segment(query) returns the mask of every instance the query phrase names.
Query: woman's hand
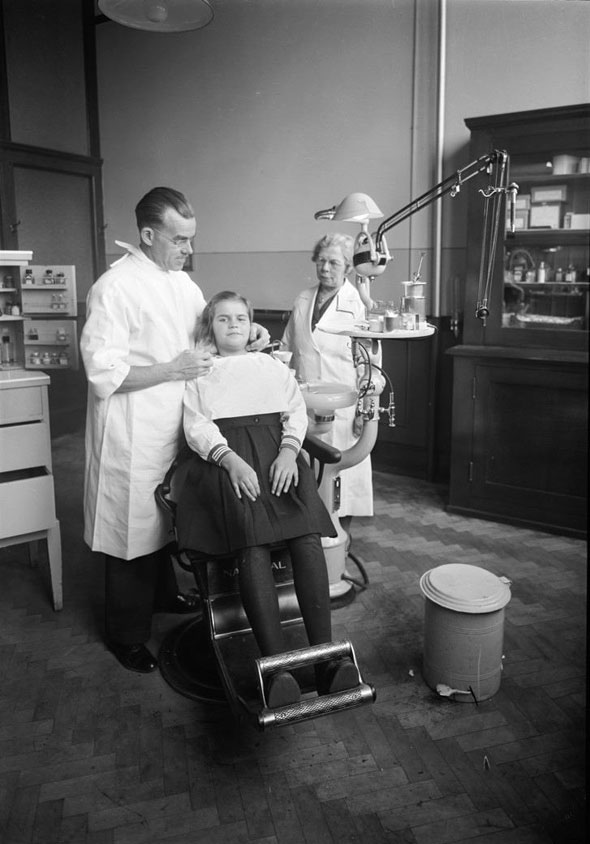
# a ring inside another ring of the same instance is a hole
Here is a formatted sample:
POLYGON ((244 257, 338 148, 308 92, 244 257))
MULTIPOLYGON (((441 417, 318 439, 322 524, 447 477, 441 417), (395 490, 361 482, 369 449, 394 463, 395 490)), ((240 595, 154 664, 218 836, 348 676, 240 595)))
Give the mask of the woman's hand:
POLYGON ((353 421, 353 435, 358 438, 361 434, 363 430, 364 426, 364 419, 360 414, 358 415, 355 414, 353 421))
POLYGON ((270 342, 270 334, 264 327, 256 323, 252 323, 250 331, 249 342, 247 346, 247 351, 260 351, 268 346, 270 342))
POLYGON ((242 491, 250 500, 255 501, 260 493, 260 487, 257 475, 253 468, 237 454, 234 452, 230 452, 221 460, 221 467, 228 473, 230 480, 238 498, 242 499, 242 491))
POLYGON ((282 448, 277 456, 271 465, 269 474, 271 485, 271 492, 279 497, 283 492, 287 492, 292 482, 295 487, 298 483, 298 469, 296 461, 297 456, 294 450, 290 448, 282 448))

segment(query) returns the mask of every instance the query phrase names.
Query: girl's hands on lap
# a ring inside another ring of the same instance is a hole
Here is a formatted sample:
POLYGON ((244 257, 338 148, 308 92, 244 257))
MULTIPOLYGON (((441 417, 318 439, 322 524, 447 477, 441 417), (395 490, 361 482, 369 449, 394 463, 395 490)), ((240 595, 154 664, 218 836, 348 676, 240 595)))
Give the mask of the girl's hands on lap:
POLYGON ((284 448, 279 451, 277 456, 271 465, 270 472, 271 492, 275 495, 280 496, 283 492, 287 492, 291 484, 297 487, 298 481, 298 469, 296 461, 297 456, 294 450, 290 448, 284 448))
POLYGON ((221 462, 221 466, 228 474, 237 497, 241 499, 243 492, 250 500, 255 501, 260 493, 260 487, 257 475, 253 468, 237 454, 235 452, 231 452, 224 457, 221 462))

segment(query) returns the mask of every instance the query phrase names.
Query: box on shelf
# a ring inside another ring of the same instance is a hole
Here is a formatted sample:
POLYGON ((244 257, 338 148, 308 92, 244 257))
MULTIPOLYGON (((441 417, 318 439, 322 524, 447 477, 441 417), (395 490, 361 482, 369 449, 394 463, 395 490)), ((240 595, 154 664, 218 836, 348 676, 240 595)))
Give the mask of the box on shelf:
POLYGON ((550 204, 532 205, 530 211, 530 228, 546 228, 557 229, 561 227, 561 222, 562 208, 561 203, 550 204))
POLYGON ((564 228, 574 230, 585 230, 590 229, 590 214, 584 214, 571 212, 567 212, 564 216, 564 228))
POLYGON ((548 186, 537 186, 531 188, 531 203, 550 203, 563 202, 567 200, 567 185, 552 185, 548 186))
POLYGON ((34 253, 30 250, 0 250, 0 265, 9 266, 14 266, 27 265, 32 259, 34 253))
POLYGON ((556 175, 572 174, 577 172, 579 164, 579 157, 574 155, 566 154, 560 154, 553 157, 553 174, 556 175))

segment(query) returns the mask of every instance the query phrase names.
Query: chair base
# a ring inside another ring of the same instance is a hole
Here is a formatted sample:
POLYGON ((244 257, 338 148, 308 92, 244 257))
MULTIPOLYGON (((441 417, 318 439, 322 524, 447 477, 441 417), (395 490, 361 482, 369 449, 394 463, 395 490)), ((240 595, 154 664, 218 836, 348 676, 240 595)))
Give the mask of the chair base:
MULTIPOLYGON (((159 652, 159 668, 164 679, 175 691, 192 700, 224 707, 229 705, 238 715, 250 714, 254 720, 261 706, 256 661, 260 654, 252 632, 248 631, 225 636, 212 643, 205 618, 200 614, 170 631, 164 639, 159 652)), ((287 650, 307 647, 306 634, 302 623, 294 623, 283 626, 287 650)), ((311 691, 315 685, 315 676, 311 667, 297 669, 297 679, 303 691, 311 691)))
POLYGON ((228 703, 220 677, 214 653, 203 616, 199 614, 171 630, 164 639, 161 645, 158 657, 159 669, 164 680, 177 692, 190 699, 204 703, 227 707, 228 703))

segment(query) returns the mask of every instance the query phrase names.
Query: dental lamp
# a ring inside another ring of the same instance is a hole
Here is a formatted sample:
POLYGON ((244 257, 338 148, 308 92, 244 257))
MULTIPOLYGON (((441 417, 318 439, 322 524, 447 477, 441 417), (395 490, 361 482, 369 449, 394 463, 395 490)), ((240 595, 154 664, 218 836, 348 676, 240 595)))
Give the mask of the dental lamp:
POLYGON ((122 25, 136 29, 154 32, 181 32, 203 28, 214 18, 214 12, 208 0, 98 0, 98 8, 105 16, 122 25))
POLYGON ((448 193, 454 198, 465 183, 482 172, 489 173, 491 183, 487 188, 478 190, 486 202, 484 213, 484 229, 480 267, 476 315, 485 325, 489 312, 488 305, 501 215, 502 199, 507 196, 510 202, 509 226, 513 234, 515 229, 515 210, 518 187, 516 183, 508 184, 509 156, 505 151, 495 150, 477 159, 447 178, 382 221, 373 236, 368 229, 370 220, 384 216, 370 196, 360 193, 349 194, 336 206, 315 212, 315 219, 359 223, 362 229, 355 239, 353 261, 357 276, 370 281, 383 272, 392 258, 384 236, 387 232, 423 208, 438 200, 448 193))

